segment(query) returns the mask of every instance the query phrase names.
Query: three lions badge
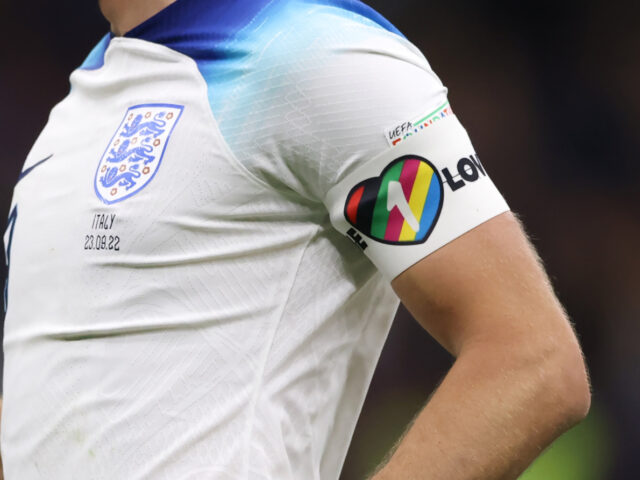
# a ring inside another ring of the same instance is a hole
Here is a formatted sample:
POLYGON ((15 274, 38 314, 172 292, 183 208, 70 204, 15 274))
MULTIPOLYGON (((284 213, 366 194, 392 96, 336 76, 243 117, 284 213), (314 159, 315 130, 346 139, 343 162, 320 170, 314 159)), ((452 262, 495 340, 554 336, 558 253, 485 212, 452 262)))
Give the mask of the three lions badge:
POLYGON ((98 198, 107 204, 113 204, 124 200, 138 193, 148 185, 157 173, 172 133, 182 114, 184 107, 180 105, 166 104, 146 104, 134 106, 129 108, 100 161, 95 175, 94 186, 98 198))

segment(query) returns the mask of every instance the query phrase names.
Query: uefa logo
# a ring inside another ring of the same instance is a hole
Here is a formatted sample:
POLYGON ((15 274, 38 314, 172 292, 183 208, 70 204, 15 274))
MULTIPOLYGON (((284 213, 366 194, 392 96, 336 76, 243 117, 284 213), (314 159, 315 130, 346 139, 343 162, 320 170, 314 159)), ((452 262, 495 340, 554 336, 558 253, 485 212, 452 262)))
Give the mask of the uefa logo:
POLYGON ((147 104, 134 106, 128 109, 121 123, 101 159, 96 172, 94 184, 96 194, 105 204, 113 204, 124 200, 136 194, 146 187, 153 179, 161 165, 164 154, 174 128, 181 117, 184 107, 180 105, 164 104, 147 104))

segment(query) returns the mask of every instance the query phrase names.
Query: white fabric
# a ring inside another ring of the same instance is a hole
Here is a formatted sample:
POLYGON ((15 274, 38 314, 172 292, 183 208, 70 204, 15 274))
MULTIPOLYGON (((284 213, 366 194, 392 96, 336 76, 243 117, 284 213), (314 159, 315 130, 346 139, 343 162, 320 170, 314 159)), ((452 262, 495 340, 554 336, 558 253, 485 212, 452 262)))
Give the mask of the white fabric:
MULTIPOLYGON (((387 128, 437 107, 445 100, 445 89, 413 46, 392 34, 353 24, 355 44, 341 44, 345 37, 325 37, 309 46, 307 63, 296 62, 275 88, 258 91, 265 114, 252 123, 228 106, 212 115, 206 83, 193 60, 168 48, 133 39, 113 39, 100 70, 74 72, 71 94, 58 105, 26 161, 25 169, 53 154, 18 183, 13 202, 19 213, 13 234, 8 311, 5 328, 5 362, 2 449, 7 480, 56 479, 96 479, 337 480, 368 385, 398 303, 388 283, 356 245, 332 227, 324 200, 337 209, 344 198, 328 191, 348 184, 373 157, 395 155, 384 136, 387 128), (98 199, 93 182, 99 165, 126 112, 134 106, 160 103, 184 106, 154 177, 140 192, 110 206, 98 199), (118 250, 94 246, 113 245, 117 236, 118 250)), ((468 221, 437 238, 440 245, 474 224, 468 221)), ((380 255, 393 257, 407 246, 388 246, 380 255)), ((405 266, 432 250, 413 250, 405 266)), ((380 267, 390 277, 396 272, 380 260, 380 267)), ((253 93, 237 92, 250 105, 253 93)), ((255 78, 274 78, 261 69, 255 78)), ((455 223, 456 208, 447 222, 455 223)))
MULTIPOLYGON (((409 137, 396 147, 385 152, 350 174, 328 192, 326 201, 334 227, 346 235, 352 226, 345 215, 345 205, 354 186, 379 175, 391 163, 403 158, 428 160, 435 169, 432 174, 435 179, 440 176, 440 185, 434 184, 431 190, 440 189, 441 205, 435 220, 426 226, 431 230, 422 243, 404 245, 401 241, 394 244, 381 243, 375 239, 366 239, 365 253, 387 277, 391 280, 424 257, 480 224, 509 209, 505 201, 487 175, 482 164, 477 165, 474 161, 479 161, 465 131, 455 116, 440 121, 426 129, 409 137), (441 171, 449 173, 453 188, 449 184, 441 171)), ((409 211, 400 213, 406 219, 410 218, 419 221, 419 214, 412 216, 409 205, 410 195, 405 195, 406 201, 396 199, 392 201, 390 197, 384 203, 387 211, 398 208, 393 202, 406 205, 409 211)), ((410 226, 409 232, 414 233, 419 228, 410 226)), ((366 233, 359 238, 368 238, 366 233)))

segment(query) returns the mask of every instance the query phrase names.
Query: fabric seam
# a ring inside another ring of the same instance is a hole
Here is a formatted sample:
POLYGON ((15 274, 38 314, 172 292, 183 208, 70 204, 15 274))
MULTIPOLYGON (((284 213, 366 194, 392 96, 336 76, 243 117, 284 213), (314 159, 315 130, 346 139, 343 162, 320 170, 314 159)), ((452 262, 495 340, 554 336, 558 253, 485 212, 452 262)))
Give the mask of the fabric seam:
POLYGON ((248 424, 246 428, 245 439, 245 449, 243 462, 244 466, 244 478, 249 479, 249 457, 251 438, 255 422, 255 412, 260 394, 264 385, 264 375, 267 363, 271 353, 276 334, 284 316, 284 313, 288 304, 305 254, 313 238, 318 234, 321 227, 317 226, 307 240, 301 251, 299 258, 284 301, 281 307, 281 310, 277 320, 274 324, 270 333, 269 343, 265 350, 258 378, 258 383, 251 402, 248 424))

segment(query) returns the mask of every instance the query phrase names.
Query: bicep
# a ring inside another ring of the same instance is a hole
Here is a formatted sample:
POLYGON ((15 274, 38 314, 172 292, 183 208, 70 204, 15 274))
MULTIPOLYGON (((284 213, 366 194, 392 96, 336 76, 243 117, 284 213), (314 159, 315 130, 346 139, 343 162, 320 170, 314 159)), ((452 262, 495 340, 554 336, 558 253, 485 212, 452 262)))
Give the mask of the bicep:
POLYGON ((486 221, 415 264, 394 279, 392 286, 406 307, 431 335, 456 357, 465 346, 477 342, 532 344, 541 342, 571 340, 575 337, 534 250, 528 241, 519 222, 512 213, 507 212, 486 221))

